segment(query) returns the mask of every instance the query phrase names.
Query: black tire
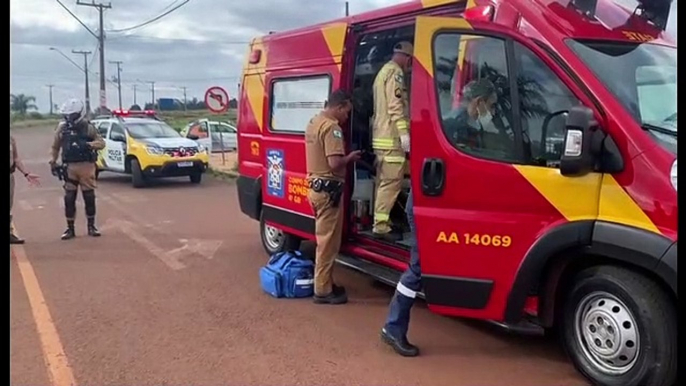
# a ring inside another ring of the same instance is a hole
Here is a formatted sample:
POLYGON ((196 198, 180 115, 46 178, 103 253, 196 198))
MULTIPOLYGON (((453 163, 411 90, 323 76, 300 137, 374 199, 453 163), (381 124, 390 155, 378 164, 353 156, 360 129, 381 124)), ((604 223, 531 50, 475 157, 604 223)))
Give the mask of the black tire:
POLYGON ((189 178, 191 183, 196 184, 200 184, 202 180, 202 173, 200 172, 195 172, 191 174, 190 173, 189 178))
POLYGON ((263 218, 263 211, 260 214, 260 233, 262 245, 266 253, 270 256, 276 253, 299 249, 302 240, 298 237, 279 230, 273 229, 280 233, 280 237, 276 237, 270 236, 270 230, 263 218))
POLYGON ((142 172, 138 159, 132 159, 130 162, 131 167, 132 183, 135 188, 140 188, 146 186, 146 181, 145 177, 142 172))
POLYGON ((613 266, 597 266, 582 271, 576 275, 565 297, 562 307, 560 336, 566 351, 577 369, 595 385, 612 386, 673 386, 676 380, 677 362, 677 314, 673 302, 666 292, 652 280, 641 274, 624 268, 613 266), (597 350, 598 343, 615 355, 600 358, 590 353, 598 352, 585 347, 589 339, 597 350), (622 373, 611 374, 604 366, 628 365, 622 373), (589 302, 584 301, 594 293, 600 296, 589 302), (583 315, 589 315, 584 324, 577 321, 585 319, 583 315), (595 308, 596 313, 582 311, 595 308), (577 320, 577 308, 580 316, 577 320))

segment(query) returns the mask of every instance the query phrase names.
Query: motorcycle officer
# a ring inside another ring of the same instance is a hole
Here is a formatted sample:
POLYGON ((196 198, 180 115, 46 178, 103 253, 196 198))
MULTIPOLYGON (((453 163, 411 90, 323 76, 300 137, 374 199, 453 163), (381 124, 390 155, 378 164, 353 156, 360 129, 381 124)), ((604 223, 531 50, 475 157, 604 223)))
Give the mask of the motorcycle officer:
POLYGON ((84 103, 78 99, 70 99, 64 103, 60 111, 64 118, 57 127, 51 149, 51 157, 50 164, 53 174, 61 176, 64 181, 64 191, 65 215, 67 222, 67 230, 61 235, 61 240, 68 240, 75 237, 74 223, 76 212, 76 202, 79 185, 84 200, 88 231, 89 236, 97 237, 101 235, 95 224, 96 205, 95 200, 97 151, 105 148, 105 143, 95 128, 87 119, 84 103), (57 160, 61 150, 62 164, 57 166, 57 160))

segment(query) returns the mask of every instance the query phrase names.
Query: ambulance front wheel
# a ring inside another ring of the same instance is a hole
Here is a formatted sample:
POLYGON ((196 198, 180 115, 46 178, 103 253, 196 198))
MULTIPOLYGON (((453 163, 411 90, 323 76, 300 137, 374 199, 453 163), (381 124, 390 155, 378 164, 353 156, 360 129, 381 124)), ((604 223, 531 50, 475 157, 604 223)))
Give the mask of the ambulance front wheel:
POLYGON ((677 314, 672 300, 660 286, 646 276, 631 270, 614 266, 598 266, 586 269, 576 276, 563 304, 561 334, 565 348, 576 368, 596 385, 611 386, 672 386, 676 380, 677 358, 677 314))
POLYGON ((291 250, 298 250, 300 246, 301 240, 299 237, 287 233, 278 228, 269 225, 265 223, 263 213, 265 212, 261 212, 260 219, 260 231, 262 244, 264 249, 270 257, 273 253, 283 252, 291 250))

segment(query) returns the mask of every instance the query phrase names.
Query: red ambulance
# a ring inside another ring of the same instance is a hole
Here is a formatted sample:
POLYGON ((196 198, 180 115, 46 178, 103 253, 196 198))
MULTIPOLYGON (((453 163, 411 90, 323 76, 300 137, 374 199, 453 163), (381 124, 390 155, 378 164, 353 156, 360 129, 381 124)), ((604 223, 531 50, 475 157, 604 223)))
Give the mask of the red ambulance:
MULTIPOLYGON (((314 240, 314 219, 307 198, 304 133, 308 120, 323 108, 327 95, 337 87, 351 91, 355 100, 351 118, 343 125, 348 148, 371 150, 372 82, 377 71, 391 57, 393 44, 403 40, 415 44, 409 88, 411 123, 411 172, 393 214, 395 224, 406 227, 402 208, 408 189, 412 187, 426 302, 432 311, 443 315, 491 320, 516 330, 555 331, 578 370, 596 385, 673 385, 677 367, 677 164, 676 43, 665 34, 671 0, 639 2, 634 10, 611 0, 419 0, 296 30, 269 34, 251 42, 242 78, 238 122, 239 177, 237 184, 241 212, 260 222, 262 244, 268 253, 297 248, 302 240, 314 240), (465 84, 484 77, 492 81, 498 90, 497 123, 491 131, 482 130, 474 141, 460 142, 450 135, 465 84)), ((343 245, 339 262, 393 285, 407 265, 410 249, 401 242, 391 244, 373 238, 369 225, 374 199, 373 167, 360 162, 349 169, 344 205, 346 213, 343 245)))

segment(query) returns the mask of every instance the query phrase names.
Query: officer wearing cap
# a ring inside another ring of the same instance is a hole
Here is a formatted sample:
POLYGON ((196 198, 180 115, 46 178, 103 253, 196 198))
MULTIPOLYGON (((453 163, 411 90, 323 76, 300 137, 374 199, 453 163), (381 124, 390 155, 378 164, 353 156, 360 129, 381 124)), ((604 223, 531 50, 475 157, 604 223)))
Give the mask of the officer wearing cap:
POLYGON ((39 185, 39 176, 38 176, 27 171, 19 156, 15 139, 10 132, 10 208, 10 244, 24 244, 24 240, 15 235, 12 219, 12 212, 15 182, 14 174, 16 170, 20 171, 31 185, 39 185))
POLYGON ((357 150, 346 154, 344 136, 339 123, 347 121, 352 107, 351 95, 342 90, 337 90, 330 95, 324 110, 310 120, 305 132, 306 150, 307 179, 309 186, 308 199, 313 210, 315 218, 316 248, 314 283, 314 302, 318 304, 342 304, 347 302, 347 296, 344 288, 333 283, 333 268, 335 259, 340 249, 343 224, 342 206, 340 202, 343 191, 347 165, 359 159, 361 151, 357 150))
POLYGON ((407 88, 405 74, 410 69, 413 50, 412 43, 402 41, 395 45, 392 59, 383 66, 377 75, 373 84, 374 112, 372 127, 372 146, 377 159, 376 188, 373 233, 377 237, 390 241, 397 241, 402 239, 402 235, 391 231, 390 213, 402 188, 402 184, 407 167, 406 154, 409 150, 409 118, 407 88))
POLYGON ((51 158, 50 163, 53 174, 61 175, 64 180, 65 197, 64 197, 67 228, 61 236, 62 240, 67 240, 75 237, 74 221, 76 214, 76 201, 79 185, 84 200, 88 231, 88 235, 96 237, 101 235, 95 225, 96 204, 95 200, 97 151, 105 148, 105 143, 93 125, 87 120, 85 108, 83 102, 77 99, 70 99, 62 106, 61 111, 64 119, 57 127, 51 149, 51 158), (56 163, 61 150, 62 156, 62 167, 56 163), (60 174, 60 170, 64 170, 64 174, 60 174))

